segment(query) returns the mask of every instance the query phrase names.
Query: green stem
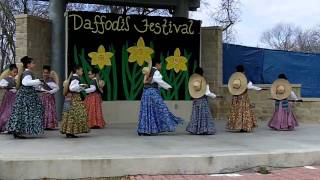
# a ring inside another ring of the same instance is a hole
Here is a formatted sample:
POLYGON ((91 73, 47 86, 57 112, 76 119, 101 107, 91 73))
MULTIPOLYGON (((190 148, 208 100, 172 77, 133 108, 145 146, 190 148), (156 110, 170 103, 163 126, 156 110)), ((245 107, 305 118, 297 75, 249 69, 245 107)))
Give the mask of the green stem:
POLYGON ((116 61, 115 56, 116 52, 113 46, 111 48, 112 53, 114 54, 112 58, 112 71, 113 75, 112 73, 113 79, 113 100, 117 100, 118 96, 118 89, 117 74, 116 61))
POLYGON ((125 59, 128 58, 127 52, 127 48, 126 50, 125 46, 123 46, 122 51, 122 68, 121 66, 122 71, 122 75, 123 87, 125 96, 128 101, 129 97, 129 93, 128 91, 127 80, 126 71, 128 67, 125 63, 125 59))

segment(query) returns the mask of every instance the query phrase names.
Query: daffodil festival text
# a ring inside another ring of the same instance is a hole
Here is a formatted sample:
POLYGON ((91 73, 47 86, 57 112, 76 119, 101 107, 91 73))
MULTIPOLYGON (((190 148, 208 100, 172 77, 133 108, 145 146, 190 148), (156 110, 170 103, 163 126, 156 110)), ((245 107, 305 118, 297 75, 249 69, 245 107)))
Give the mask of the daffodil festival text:
POLYGON ((73 28, 75 31, 79 30, 83 28, 89 30, 93 33, 103 34, 107 31, 119 31, 117 32, 125 31, 129 31, 133 29, 138 32, 141 33, 151 32, 157 35, 181 34, 186 35, 194 35, 193 27, 194 23, 193 20, 189 20, 188 23, 181 24, 177 24, 166 18, 163 18, 161 23, 159 22, 152 22, 149 18, 145 18, 139 22, 135 21, 131 26, 130 20, 130 16, 120 16, 115 20, 106 19, 108 18, 103 15, 95 15, 93 21, 92 19, 84 18, 77 14, 70 14, 68 18, 72 18, 73 22, 73 28))

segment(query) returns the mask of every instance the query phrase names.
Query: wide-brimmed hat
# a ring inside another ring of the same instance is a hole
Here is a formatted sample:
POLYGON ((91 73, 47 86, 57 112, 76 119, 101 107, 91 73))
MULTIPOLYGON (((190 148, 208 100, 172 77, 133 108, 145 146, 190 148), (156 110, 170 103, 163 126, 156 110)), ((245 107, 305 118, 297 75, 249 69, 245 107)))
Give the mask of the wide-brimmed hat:
POLYGON ((206 85, 207 85, 206 81, 204 77, 198 74, 194 74, 190 76, 188 86, 189 92, 192 98, 199 98, 205 95, 206 89, 206 85))
POLYGON ((145 67, 142 69, 142 73, 145 75, 149 74, 150 72, 150 68, 149 67, 145 67))
POLYGON ((246 91, 248 82, 246 77, 243 73, 239 72, 236 72, 232 74, 229 80, 228 85, 229 92, 233 95, 240 95, 244 93, 246 91))
POLYGON ((69 90, 69 86, 72 75, 72 74, 71 72, 67 79, 63 82, 63 95, 66 96, 68 94, 69 90))
POLYGON ((284 79, 279 79, 275 81, 274 81, 271 87, 271 95, 273 99, 280 100, 287 99, 290 95, 292 90, 292 86, 290 84, 288 80, 284 79))

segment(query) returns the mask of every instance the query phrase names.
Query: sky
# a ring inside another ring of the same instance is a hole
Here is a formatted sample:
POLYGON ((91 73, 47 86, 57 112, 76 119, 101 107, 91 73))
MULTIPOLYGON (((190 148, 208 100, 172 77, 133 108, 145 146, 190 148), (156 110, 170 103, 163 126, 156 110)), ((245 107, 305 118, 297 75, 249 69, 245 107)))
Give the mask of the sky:
MULTIPOLYGON (((312 28, 320 24, 320 0, 240 0, 240 21, 234 27, 236 38, 235 44, 239 44, 247 46, 260 47, 267 47, 260 42, 261 34, 265 31, 270 29, 274 26, 279 23, 292 23, 304 29, 312 28)), ((214 25, 211 18, 207 14, 211 14, 216 7, 219 0, 207 0, 209 7, 205 7, 201 6, 197 12, 191 12, 191 18, 196 19, 202 20, 202 26, 207 26, 214 25)))

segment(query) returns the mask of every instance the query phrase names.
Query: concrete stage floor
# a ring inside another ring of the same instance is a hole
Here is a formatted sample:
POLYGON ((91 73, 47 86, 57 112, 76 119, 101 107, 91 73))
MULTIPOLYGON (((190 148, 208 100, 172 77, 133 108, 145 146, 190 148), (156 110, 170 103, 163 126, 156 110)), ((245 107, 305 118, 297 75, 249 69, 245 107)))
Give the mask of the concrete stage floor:
POLYGON ((289 167, 320 164, 320 124, 301 124, 295 131, 279 132, 271 130, 267 127, 265 122, 259 124, 253 133, 239 133, 225 132, 225 121, 217 121, 217 134, 210 136, 200 136, 190 135, 184 131, 186 125, 179 127, 176 133, 170 133, 157 136, 139 137, 135 131, 136 124, 113 124, 104 129, 98 130, 92 130, 90 134, 85 134, 76 139, 67 139, 57 131, 47 131, 44 136, 16 141, 11 135, 0 135, 0 179, 28 179, 51 178, 66 179, 92 177, 106 177, 145 174, 197 174, 228 173, 258 166, 289 167))

